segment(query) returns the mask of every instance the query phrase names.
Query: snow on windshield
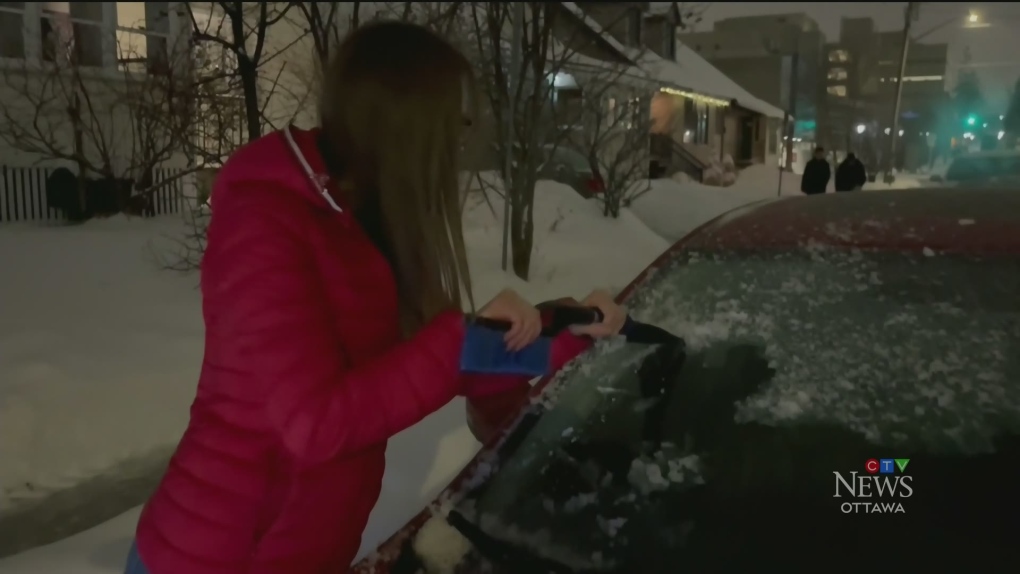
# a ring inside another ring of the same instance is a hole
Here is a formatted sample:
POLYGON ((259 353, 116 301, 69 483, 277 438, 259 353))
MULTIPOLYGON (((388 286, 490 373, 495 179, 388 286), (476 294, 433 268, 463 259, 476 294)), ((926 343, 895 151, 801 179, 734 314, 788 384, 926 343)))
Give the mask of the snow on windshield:
POLYGON ((1015 263, 999 265, 928 253, 915 256, 873 254, 809 245, 804 253, 737 260, 692 255, 686 265, 677 265, 659 275, 669 277, 636 294, 631 303, 638 318, 656 323, 685 338, 693 349, 714 341, 746 340, 761 345, 777 375, 760 393, 747 399, 738 411, 738 420, 780 425, 807 422, 838 423, 882 444, 919 443, 932 451, 979 451, 991 449, 993 435, 1004 430, 989 422, 1016 418, 1020 411, 1020 386, 1005 383, 1018 378, 1020 334, 1015 263))
MULTIPOLYGON (((747 255, 686 254, 663 267, 627 302, 634 318, 663 327, 687 340, 688 355, 707 365, 727 358, 712 349, 753 348, 774 372, 757 392, 738 403, 735 420, 776 426, 824 423, 860 433, 871 442, 929 452, 973 452, 991 450, 993 436, 1006 430, 1019 431, 1020 397, 1020 361, 1020 286, 1015 262, 979 261, 934 253, 882 254, 809 245, 794 253, 747 255)), ((656 349, 617 341, 603 341, 557 376, 531 408, 545 411, 510 457, 497 467, 495 458, 482 465, 469 484, 484 485, 483 493, 456 504, 462 513, 490 533, 577 568, 614 566, 612 556, 626 555, 626 537, 619 533, 638 521, 634 531, 653 532, 664 541, 682 539, 684 525, 655 514, 668 511, 649 497, 679 493, 703 483, 702 462, 677 435, 649 443, 648 415, 657 402, 642 389, 636 373, 656 349)))

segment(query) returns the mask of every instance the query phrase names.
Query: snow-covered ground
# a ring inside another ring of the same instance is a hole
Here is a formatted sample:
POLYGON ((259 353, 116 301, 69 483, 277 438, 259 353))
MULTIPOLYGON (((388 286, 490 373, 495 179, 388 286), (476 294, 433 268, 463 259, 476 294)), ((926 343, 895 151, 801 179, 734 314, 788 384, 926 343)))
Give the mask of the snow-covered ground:
MULTIPOLYGON (((159 268, 156 255, 170 246, 167 237, 179 236, 185 226, 176 218, 143 221, 117 218, 68 228, 0 225, 0 259, 6 263, 0 291, 4 307, 0 328, 0 461, 0 524, 4 515, 99 476, 118 474, 127 462, 166 454, 183 430, 202 358, 202 327, 196 276, 179 276, 159 268)), ((566 186, 541 181, 535 211, 535 240, 531 280, 526 283, 500 270, 501 204, 471 198, 464 224, 477 301, 482 301, 509 285, 535 302, 566 295, 581 296, 593 287, 620 289, 677 238, 715 216, 742 204, 775 195, 778 171, 759 166, 743 172, 734 187, 714 188, 665 180, 651 182, 651 190, 615 220, 602 217, 598 203, 583 200, 566 186)), ((456 400, 389 443, 382 495, 363 536, 362 554, 375 547, 432 499, 479 448, 464 424, 464 403, 456 400)), ((3 574, 100 574, 120 571, 138 514, 136 509, 89 531, 0 561, 3 574)), ((784 174, 783 194, 799 195, 799 176, 784 174)))

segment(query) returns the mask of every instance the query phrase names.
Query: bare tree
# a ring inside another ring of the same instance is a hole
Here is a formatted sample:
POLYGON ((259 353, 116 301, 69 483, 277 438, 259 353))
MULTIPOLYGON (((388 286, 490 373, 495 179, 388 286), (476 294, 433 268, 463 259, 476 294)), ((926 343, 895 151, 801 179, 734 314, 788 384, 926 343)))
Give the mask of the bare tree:
POLYGON ((514 27, 514 7, 511 3, 495 4, 471 3, 471 16, 481 85, 485 88, 485 96, 494 120, 497 157, 512 157, 512 161, 500 168, 509 209, 509 217, 504 223, 509 239, 513 272, 523 279, 528 280, 534 232, 534 195, 538 169, 542 159, 541 149, 545 141, 542 119, 548 119, 551 94, 547 78, 556 13, 547 5, 528 3, 524 11, 528 21, 516 23, 519 33, 516 47, 506 34, 514 27))
POLYGON ((615 75, 607 86, 600 86, 601 80, 597 78, 585 83, 585 87, 597 95, 583 99, 584 129, 578 130, 564 145, 575 147, 589 159, 604 187, 603 192, 598 196, 603 205, 603 214, 615 218, 619 216, 620 210, 649 189, 648 171, 651 158, 650 139, 653 121, 650 115, 650 88, 640 89, 641 79, 634 78, 636 85, 628 86, 615 75))
POLYGON ((316 58, 320 66, 326 63, 346 31, 355 29, 360 25, 362 2, 297 2, 296 8, 304 26, 312 40, 316 58), (340 24, 346 19, 346 28, 340 24), (345 14, 347 7, 350 12, 345 14))
MULTIPOLYGON (((193 96, 191 113, 194 117, 185 147, 194 164, 200 167, 197 204, 186 216, 189 224, 185 235, 174 238, 177 244, 175 252, 156 254, 167 269, 186 272, 197 269, 205 250, 205 235, 211 211, 208 195, 215 172, 238 147, 277 127, 269 109, 275 98, 286 95, 287 88, 281 80, 291 58, 299 62, 314 56, 297 50, 310 33, 308 26, 294 26, 292 19, 307 10, 323 30, 331 14, 329 7, 317 6, 313 8, 290 2, 184 2, 181 16, 187 23, 192 68, 193 96)), ((294 113, 302 107, 298 100, 293 107, 294 113)), ((328 41, 328 36, 319 35, 323 42, 328 41)))
POLYGON ((218 79, 239 96, 243 110, 247 142, 260 138, 266 125, 265 109, 276 90, 284 66, 280 65, 272 78, 261 78, 261 70, 269 61, 280 57, 287 49, 301 41, 302 34, 294 34, 287 45, 276 47, 274 51, 267 50, 270 31, 286 17, 296 3, 268 2, 187 2, 183 5, 190 24, 191 41, 202 53, 214 55, 210 58, 220 66, 206 80, 210 82, 218 79))
POLYGON ((90 50, 87 36, 78 37, 68 14, 46 12, 44 18, 44 38, 41 62, 24 61, 3 67, 1 78, 8 95, 0 99, 0 138, 12 148, 36 161, 74 166, 77 178, 77 213, 87 211, 86 180, 102 179, 112 186, 116 182, 131 182, 133 187, 116 194, 119 210, 145 205, 153 192, 170 180, 154 181, 153 170, 177 156, 190 130, 188 104, 193 96, 193 87, 187 75, 180 73, 188 58, 187 52, 172 43, 141 50, 129 40, 128 34, 118 38, 116 69, 103 68, 96 59, 102 52, 90 50))
POLYGON ((583 55, 594 44, 592 23, 585 21, 583 14, 566 12, 562 3, 537 3, 525 3, 524 22, 517 22, 518 38, 513 36, 512 4, 472 3, 470 15, 481 84, 485 89, 485 98, 494 119, 498 156, 513 158, 500 169, 508 199, 510 215, 507 221, 514 273, 527 281, 529 273, 534 231, 535 186, 545 159, 558 146, 574 137, 574 132, 585 127, 577 125, 566 96, 557 86, 559 77, 579 79, 597 72, 600 82, 578 83, 582 98, 598 102, 628 67, 583 55))

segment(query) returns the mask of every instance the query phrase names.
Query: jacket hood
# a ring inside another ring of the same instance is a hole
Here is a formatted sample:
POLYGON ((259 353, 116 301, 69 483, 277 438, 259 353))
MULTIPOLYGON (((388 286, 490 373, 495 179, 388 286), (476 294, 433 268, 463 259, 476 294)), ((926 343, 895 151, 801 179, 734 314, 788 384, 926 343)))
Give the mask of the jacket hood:
POLYGON ((235 183, 254 182, 275 184, 298 193, 315 206, 343 214, 347 207, 335 191, 317 144, 318 130, 304 130, 288 126, 281 130, 267 135, 244 146, 235 152, 226 163, 218 176, 222 181, 235 183))

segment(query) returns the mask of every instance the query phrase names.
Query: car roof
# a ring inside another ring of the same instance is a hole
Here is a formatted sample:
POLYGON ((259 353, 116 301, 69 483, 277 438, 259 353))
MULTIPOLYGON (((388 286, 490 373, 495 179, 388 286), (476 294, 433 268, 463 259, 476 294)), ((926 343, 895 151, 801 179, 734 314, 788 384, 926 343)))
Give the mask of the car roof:
POLYGON ((898 251, 921 251, 927 248, 938 252, 1003 253, 1020 254, 1020 189, 971 189, 957 188, 870 191, 783 198, 754 203, 730 212, 697 230, 682 241, 686 250, 781 249, 814 244, 898 251))
POLYGON ((1020 157, 1020 150, 1014 149, 998 149, 994 150, 988 150, 964 154, 952 159, 956 160, 979 158, 999 158, 1020 157))

